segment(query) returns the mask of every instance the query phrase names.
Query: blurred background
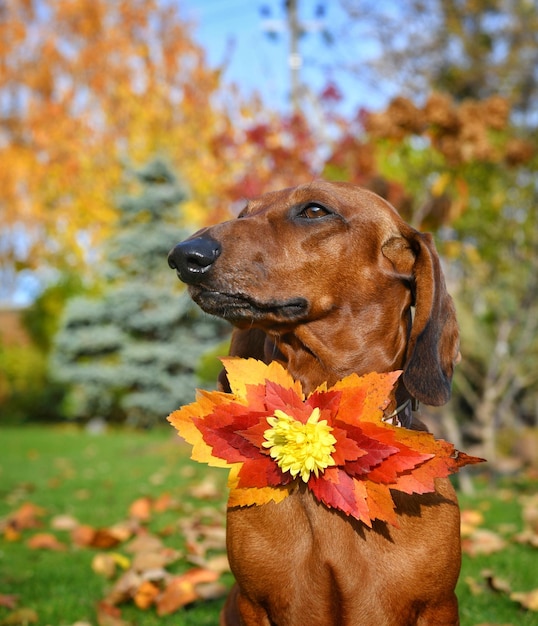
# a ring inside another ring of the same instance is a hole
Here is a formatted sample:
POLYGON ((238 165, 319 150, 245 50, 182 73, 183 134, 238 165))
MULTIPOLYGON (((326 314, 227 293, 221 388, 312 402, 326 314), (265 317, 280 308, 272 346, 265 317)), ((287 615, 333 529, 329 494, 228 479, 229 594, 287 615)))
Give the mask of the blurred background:
POLYGON ((452 403, 426 415, 440 434, 502 466, 538 466, 538 155, 538 13, 534 0, 415 0, 378 2, 365 0, 0 0, 0 425, 37 423, 128 424, 145 429, 163 423, 168 412, 193 399, 195 387, 211 386, 220 367, 215 355, 224 355, 230 328, 195 309, 166 263, 166 254, 173 244, 200 227, 234 216, 248 197, 319 178, 356 182, 386 197, 414 227, 434 233, 461 324, 463 360, 457 369, 452 403))

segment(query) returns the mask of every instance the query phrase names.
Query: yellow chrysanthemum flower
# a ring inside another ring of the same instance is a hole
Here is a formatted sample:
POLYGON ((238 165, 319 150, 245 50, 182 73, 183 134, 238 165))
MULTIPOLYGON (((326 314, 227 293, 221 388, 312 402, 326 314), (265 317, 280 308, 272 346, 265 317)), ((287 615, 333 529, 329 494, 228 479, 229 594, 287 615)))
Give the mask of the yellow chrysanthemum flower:
POLYGON ((326 467, 336 464, 331 456, 335 449, 336 438, 331 434, 332 429, 325 420, 319 421, 321 411, 316 406, 305 424, 279 410, 275 410, 274 416, 268 417, 267 421, 271 427, 264 432, 265 441, 262 446, 270 449, 270 455, 284 472, 289 471, 294 478, 299 474, 304 482, 307 483, 313 471, 317 477, 326 467))

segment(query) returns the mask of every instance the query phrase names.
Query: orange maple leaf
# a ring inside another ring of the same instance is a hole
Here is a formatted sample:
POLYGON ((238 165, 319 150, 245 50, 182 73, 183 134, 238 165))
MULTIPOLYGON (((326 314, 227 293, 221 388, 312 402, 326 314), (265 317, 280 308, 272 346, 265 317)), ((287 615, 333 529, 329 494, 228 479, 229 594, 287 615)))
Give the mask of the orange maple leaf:
POLYGON ((450 475, 464 465, 482 461, 456 451, 452 445, 425 432, 399 428, 383 422, 383 412, 389 404, 391 391, 401 372, 371 373, 364 376, 350 375, 329 388, 324 384, 305 398, 300 384, 276 361, 268 364, 252 359, 228 358, 223 360, 232 393, 198 392, 197 401, 171 414, 168 419, 186 441, 193 445, 192 459, 212 465, 230 468, 229 485, 231 490, 228 506, 249 506, 282 501, 302 480, 316 498, 328 507, 337 509, 371 526, 373 518, 397 525, 391 490, 395 489, 407 493, 427 493, 435 490, 435 478, 450 475))

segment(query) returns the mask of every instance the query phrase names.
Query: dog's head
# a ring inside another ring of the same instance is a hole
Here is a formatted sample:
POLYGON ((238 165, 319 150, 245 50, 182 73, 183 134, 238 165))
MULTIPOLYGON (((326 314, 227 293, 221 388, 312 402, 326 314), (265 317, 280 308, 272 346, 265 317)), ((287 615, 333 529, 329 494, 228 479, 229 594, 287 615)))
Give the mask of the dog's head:
POLYGON ((260 329, 274 338, 296 337, 328 369, 327 361, 332 359, 338 375, 358 371, 386 371, 402 367, 404 384, 413 396, 427 404, 440 405, 448 400, 453 369, 458 353, 458 334, 453 303, 447 292, 432 238, 409 227, 391 206, 375 194, 355 186, 343 183, 316 182, 267 194, 249 202, 237 218, 198 232, 169 252, 169 264, 188 285, 191 296, 204 311, 226 319, 239 328, 260 329), (416 312, 411 322, 412 305, 416 312))

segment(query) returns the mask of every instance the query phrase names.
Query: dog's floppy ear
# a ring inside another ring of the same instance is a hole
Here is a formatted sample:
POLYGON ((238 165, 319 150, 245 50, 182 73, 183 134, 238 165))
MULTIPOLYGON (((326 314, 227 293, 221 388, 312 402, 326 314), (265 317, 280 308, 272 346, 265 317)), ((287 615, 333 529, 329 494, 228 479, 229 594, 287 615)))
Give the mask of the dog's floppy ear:
POLYGON ((398 270, 401 265, 401 273, 409 279, 414 293, 415 313, 408 341, 406 360, 403 370, 403 382, 411 395, 425 404, 439 406, 446 403, 450 399, 452 378, 454 367, 459 359, 459 335, 454 304, 447 291, 437 252, 432 237, 410 228, 404 235, 404 240, 397 238, 390 240, 383 248, 384 255, 391 260, 398 270))

